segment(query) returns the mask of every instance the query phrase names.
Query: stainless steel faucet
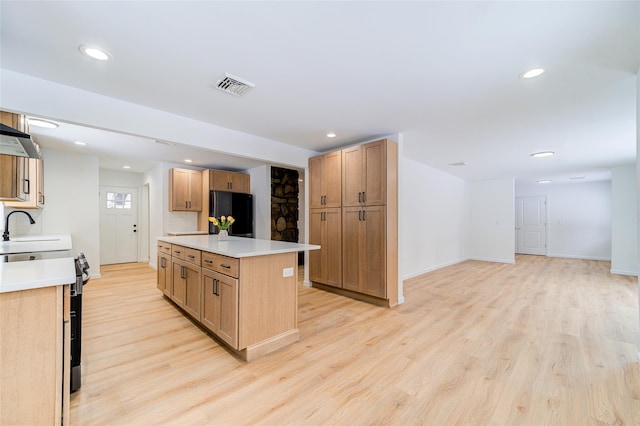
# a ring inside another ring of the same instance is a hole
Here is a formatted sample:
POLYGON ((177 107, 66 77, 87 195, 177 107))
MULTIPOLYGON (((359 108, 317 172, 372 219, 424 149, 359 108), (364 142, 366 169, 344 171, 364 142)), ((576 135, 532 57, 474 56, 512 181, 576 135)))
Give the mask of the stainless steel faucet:
POLYGON ((15 210, 7 214, 5 221, 5 226, 3 234, 3 241, 9 241, 9 218, 12 214, 17 213, 23 213, 28 216, 29 220, 32 225, 36 223, 35 221, 29 213, 25 211, 21 210, 15 210))

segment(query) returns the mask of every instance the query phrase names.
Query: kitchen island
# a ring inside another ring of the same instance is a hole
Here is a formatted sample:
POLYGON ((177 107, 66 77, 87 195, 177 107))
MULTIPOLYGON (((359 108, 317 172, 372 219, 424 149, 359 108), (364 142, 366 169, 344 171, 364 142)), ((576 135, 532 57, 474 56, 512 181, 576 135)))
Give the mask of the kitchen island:
POLYGON ((297 325, 297 297, 298 251, 319 250, 320 246, 236 237, 221 241, 217 235, 158 237, 158 287, 168 299, 244 360, 249 361, 300 340, 297 325))

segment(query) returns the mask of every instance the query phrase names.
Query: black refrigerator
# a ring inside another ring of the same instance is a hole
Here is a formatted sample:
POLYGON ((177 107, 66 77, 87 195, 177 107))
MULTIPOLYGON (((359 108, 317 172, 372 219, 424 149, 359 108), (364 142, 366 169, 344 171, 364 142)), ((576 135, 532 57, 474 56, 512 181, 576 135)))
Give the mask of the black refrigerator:
MULTIPOLYGON (((253 238, 254 234, 253 228, 254 224, 253 209, 253 199, 252 194, 238 193, 219 191, 210 191, 209 202, 209 217, 215 217, 219 219, 222 216, 227 216, 231 215, 235 220, 234 224, 229 227, 229 235, 253 238)), ((209 222, 209 234, 217 234, 219 230, 213 223, 209 222)))

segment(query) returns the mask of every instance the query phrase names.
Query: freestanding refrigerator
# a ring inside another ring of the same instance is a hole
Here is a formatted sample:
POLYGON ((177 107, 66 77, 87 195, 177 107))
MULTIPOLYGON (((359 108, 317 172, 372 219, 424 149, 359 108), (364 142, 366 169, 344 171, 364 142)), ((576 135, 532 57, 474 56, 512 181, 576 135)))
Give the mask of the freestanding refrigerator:
MULTIPOLYGON (((231 215, 235 220, 234 224, 229 227, 229 235, 252 238, 254 237, 253 197, 252 194, 238 193, 219 191, 210 191, 209 204, 209 216, 218 218, 231 215)), ((209 234, 217 234, 219 230, 213 223, 209 222, 209 234)))

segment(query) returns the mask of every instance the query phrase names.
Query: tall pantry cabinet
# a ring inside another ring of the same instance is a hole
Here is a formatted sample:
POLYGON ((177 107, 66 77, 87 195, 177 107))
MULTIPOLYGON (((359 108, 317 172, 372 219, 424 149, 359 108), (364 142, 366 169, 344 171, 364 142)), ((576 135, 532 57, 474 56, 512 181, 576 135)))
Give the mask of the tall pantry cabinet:
POLYGON ((397 304, 398 281, 397 272, 397 143, 384 139, 313 157, 309 161, 310 183, 310 243, 322 245, 322 249, 310 253, 310 280, 321 287, 330 286, 345 294, 372 302, 393 306, 397 304), (324 203, 332 198, 324 195, 333 191, 340 193, 339 205, 324 203), (340 169, 327 167, 327 158, 335 159, 338 153, 340 157, 340 169), (323 191, 316 190, 324 184, 323 191))

